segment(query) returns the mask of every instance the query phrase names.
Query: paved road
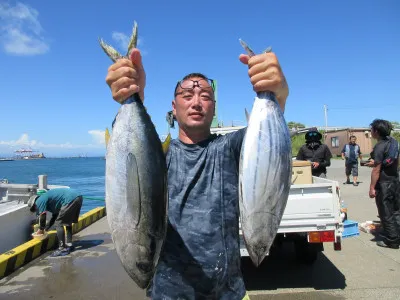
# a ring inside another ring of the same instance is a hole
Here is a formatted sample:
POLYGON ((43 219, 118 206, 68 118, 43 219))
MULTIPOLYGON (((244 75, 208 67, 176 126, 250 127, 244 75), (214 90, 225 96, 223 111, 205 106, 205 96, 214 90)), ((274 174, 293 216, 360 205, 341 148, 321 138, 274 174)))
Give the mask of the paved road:
MULTIPOLYGON (((282 251, 273 255, 258 269, 254 268, 248 259, 243 260, 243 271, 247 289, 252 300, 272 299, 398 299, 400 294, 400 250, 384 249, 376 246, 374 236, 361 232, 360 236, 345 239, 340 252, 334 251, 329 245, 320 256, 314 266, 310 267, 298 264, 295 260, 292 245, 286 245, 282 251)), ((54 259, 44 256, 31 263, 0 282, 0 299, 66 299, 146 299, 143 292, 137 289, 122 267, 114 250, 106 220, 102 219, 77 235, 80 245, 70 257, 54 259)), ((334 160, 327 176, 340 182, 343 197, 348 205, 349 218, 359 222, 378 219, 374 201, 368 197, 368 193, 370 169, 360 167, 359 186, 345 185, 343 161, 334 160)))

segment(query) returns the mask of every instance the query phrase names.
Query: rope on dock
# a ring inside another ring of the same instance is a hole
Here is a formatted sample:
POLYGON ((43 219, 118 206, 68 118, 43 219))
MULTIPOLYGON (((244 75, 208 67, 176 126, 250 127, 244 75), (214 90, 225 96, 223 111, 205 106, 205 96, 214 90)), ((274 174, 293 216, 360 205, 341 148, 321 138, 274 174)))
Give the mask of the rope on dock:
POLYGON ((95 197, 87 196, 83 196, 84 201, 85 199, 90 200, 101 201, 105 201, 105 199, 101 197, 95 197))

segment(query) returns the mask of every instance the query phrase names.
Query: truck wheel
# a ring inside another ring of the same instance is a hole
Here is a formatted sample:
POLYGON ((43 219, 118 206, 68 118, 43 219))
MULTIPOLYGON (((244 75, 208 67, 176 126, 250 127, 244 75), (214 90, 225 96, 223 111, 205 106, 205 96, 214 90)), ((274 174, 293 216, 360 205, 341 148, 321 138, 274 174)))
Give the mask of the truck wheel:
POLYGON ((309 243, 305 240, 296 240, 295 242, 294 240, 295 251, 297 259, 299 262, 304 263, 308 265, 312 265, 316 260, 321 249, 322 244, 318 243, 309 243))

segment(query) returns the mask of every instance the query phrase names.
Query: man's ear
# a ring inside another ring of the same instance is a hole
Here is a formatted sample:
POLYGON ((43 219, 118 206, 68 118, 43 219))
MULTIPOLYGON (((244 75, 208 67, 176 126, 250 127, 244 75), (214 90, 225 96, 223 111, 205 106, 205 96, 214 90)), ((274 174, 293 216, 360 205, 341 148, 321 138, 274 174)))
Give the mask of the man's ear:
POLYGON ((172 105, 173 111, 172 109, 173 115, 176 119, 176 105, 175 100, 172 100, 172 105))

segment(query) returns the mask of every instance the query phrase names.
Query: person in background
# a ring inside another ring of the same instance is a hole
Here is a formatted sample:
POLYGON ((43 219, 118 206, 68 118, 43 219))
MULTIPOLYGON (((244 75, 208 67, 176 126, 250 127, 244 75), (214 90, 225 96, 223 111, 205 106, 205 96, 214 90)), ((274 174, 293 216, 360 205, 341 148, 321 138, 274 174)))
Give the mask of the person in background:
POLYGON ((326 178, 327 168, 331 165, 330 159, 333 157, 327 145, 321 143, 322 136, 316 128, 312 128, 305 134, 305 138, 306 142, 299 150, 296 159, 299 160, 306 160, 312 162, 312 175, 319 177, 326 178))
POLYGON ((353 179, 353 184, 354 186, 358 186, 358 157, 360 160, 362 159, 361 154, 360 147, 356 142, 357 140, 355 136, 350 136, 349 143, 344 146, 342 152, 341 151, 342 159, 345 159, 345 172, 347 179, 346 184, 350 184, 350 176, 352 173, 353 179))
POLYGON ((385 120, 375 119, 371 124, 371 136, 378 141, 373 149, 370 160, 365 165, 372 168, 369 195, 370 198, 375 198, 379 216, 383 230, 382 235, 383 241, 377 241, 378 246, 395 249, 399 249, 400 243, 400 186, 398 170, 398 164, 399 156, 397 147, 397 153, 390 158, 388 154, 389 147, 398 142, 390 136, 392 128, 391 123, 385 120))
POLYGON ((57 189, 52 189, 41 195, 35 195, 30 198, 28 202, 28 206, 31 212, 36 212, 39 220, 39 228, 36 234, 40 235, 49 230, 54 223, 55 225, 59 245, 58 250, 54 251, 51 256, 55 257, 68 255, 73 249, 72 240, 72 223, 77 223, 79 218, 81 208, 83 199, 81 194, 76 190, 68 188, 55 188, 57 189), (46 212, 52 212, 52 217, 46 226, 46 212), (67 237, 65 243, 65 237, 64 226, 66 226, 67 237))

